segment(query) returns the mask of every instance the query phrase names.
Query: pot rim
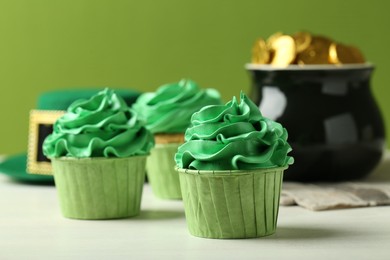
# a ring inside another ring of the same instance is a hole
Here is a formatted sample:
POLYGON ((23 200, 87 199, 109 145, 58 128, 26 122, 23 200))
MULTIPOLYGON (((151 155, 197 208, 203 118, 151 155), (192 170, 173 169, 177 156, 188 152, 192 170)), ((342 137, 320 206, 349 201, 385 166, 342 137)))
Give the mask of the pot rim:
POLYGON ((355 64, 341 64, 337 65, 327 64, 303 65, 292 64, 285 67, 281 67, 275 66, 268 64, 258 64, 248 63, 244 66, 247 70, 256 71, 311 71, 315 70, 318 71, 322 70, 331 71, 350 70, 369 69, 373 69, 374 65, 368 61, 367 63, 355 64))

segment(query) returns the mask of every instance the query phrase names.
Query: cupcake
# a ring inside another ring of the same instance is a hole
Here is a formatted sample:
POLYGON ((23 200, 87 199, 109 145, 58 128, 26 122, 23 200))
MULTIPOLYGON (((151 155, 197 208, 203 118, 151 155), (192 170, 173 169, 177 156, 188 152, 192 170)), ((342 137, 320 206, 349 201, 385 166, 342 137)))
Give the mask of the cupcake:
POLYGON ((287 131, 280 124, 263 117, 257 106, 241 92, 241 100, 239 104, 235 97, 225 105, 208 106, 193 114, 190 127, 185 131, 185 143, 178 148, 175 158, 179 174, 187 223, 190 233, 195 236, 210 238, 246 238, 266 236, 274 233, 276 228, 283 171, 293 162, 293 158, 287 155, 291 148, 287 141, 287 131))
POLYGON ((135 112, 129 108, 121 97, 111 90, 106 89, 86 100, 78 100, 71 104, 64 115, 55 122, 52 133, 43 142, 43 152, 52 162, 54 179, 62 212, 65 217, 79 219, 109 219, 131 217, 139 214, 142 191, 145 175, 145 168, 146 158, 154 144, 153 135, 144 127, 144 123, 140 120, 135 112))
POLYGON ((151 151, 150 155, 147 160, 147 176, 153 192, 157 197, 165 199, 181 199, 181 192, 178 174, 175 170, 175 165, 174 156, 178 148, 184 141, 184 132, 189 125, 192 114, 204 106, 215 104, 221 104, 220 94, 215 89, 200 89, 196 83, 190 80, 184 79, 177 83, 167 84, 160 87, 153 93, 146 93, 140 96, 133 105, 133 109, 137 111, 143 117, 146 122, 146 127, 154 134, 156 145, 151 151))

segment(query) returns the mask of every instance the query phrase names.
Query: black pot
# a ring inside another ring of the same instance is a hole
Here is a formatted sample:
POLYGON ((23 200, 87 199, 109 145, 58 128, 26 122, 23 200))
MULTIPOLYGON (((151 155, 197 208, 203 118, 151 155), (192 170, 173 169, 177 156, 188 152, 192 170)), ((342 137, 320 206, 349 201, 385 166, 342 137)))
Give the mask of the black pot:
POLYGON ((373 69, 372 64, 362 64, 337 66, 329 65, 309 65, 305 66, 291 65, 286 68, 277 68, 266 65, 257 65, 249 64, 245 67, 250 71, 253 83, 251 95, 251 99, 258 104, 263 115, 280 123, 288 130, 290 144, 294 150, 289 154, 295 158, 295 163, 286 171, 284 180, 295 181, 336 181, 356 179, 368 175, 380 160, 385 146, 385 140, 384 127, 380 112, 370 90, 370 80, 373 69))

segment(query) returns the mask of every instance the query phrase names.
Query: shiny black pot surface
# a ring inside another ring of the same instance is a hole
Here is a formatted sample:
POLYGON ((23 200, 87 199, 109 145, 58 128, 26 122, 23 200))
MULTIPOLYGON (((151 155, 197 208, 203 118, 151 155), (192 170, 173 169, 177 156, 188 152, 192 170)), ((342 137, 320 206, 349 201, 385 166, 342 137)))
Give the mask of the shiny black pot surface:
POLYGON ((337 181, 357 179, 369 174, 381 159, 385 144, 384 127, 380 112, 371 92, 370 83, 373 68, 370 64, 334 66, 308 66, 304 67, 294 66, 279 69, 264 65, 254 65, 248 64, 247 68, 252 78, 252 86, 251 99, 258 105, 263 115, 281 123, 288 130, 290 143, 294 151, 290 153, 295 159, 295 163, 286 171, 284 179, 291 181, 337 181))

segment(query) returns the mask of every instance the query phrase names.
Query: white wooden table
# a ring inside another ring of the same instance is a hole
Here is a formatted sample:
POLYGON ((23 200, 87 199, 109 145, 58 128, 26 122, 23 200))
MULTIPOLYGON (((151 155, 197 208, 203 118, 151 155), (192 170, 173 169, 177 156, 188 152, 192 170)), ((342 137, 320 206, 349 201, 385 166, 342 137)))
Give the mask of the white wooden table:
MULTIPOLYGON (((390 259, 390 207, 376 207, 313 212, 296 206, 280 208, 278 227, 276 234, 264 238, 236 240, 222 240, 204 239, 191 236, 187 230, 182 202, 161 200, 154 197, 148 184, 145 184, 141 215, 135 218, 119 220, 93 221, 72 220, 63 218, 59 210, 55 187, 20 184, 12 181, 6 176, 0 174, 0 259, 173 259, 340 259, 390 259)), ((382 176, 385 172, 382 166, 377 174, 382 176)))

